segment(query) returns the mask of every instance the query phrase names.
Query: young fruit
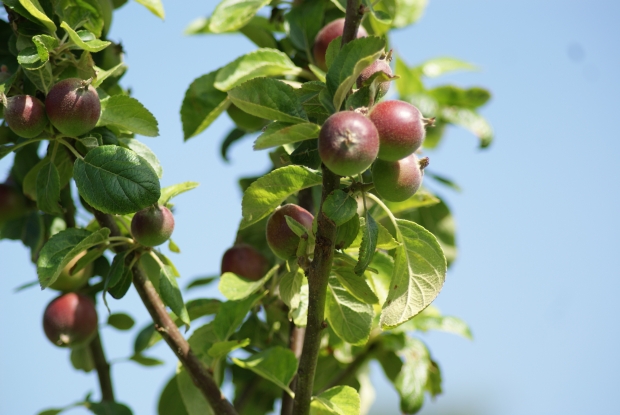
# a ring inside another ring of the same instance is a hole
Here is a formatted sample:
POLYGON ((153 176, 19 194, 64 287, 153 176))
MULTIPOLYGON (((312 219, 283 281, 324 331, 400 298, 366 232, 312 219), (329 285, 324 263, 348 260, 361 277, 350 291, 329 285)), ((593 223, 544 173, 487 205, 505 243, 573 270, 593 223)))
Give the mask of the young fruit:
MULTIPOLYGON (((398 161, 386 161, 379 159, 375 161, 372 170, 374 187, 376 191, 383 199, 394 202, 398 202, 403 201, 414 195, 421 186, 423 175, 420 162, 414 153, 398 161)), ((424 165, 428 164, 426 158, 425 161, 424 165)))
MULTIPOLYGON (((320 30, 315 38, 313 49, 313 54, 316 65, 325 71, 327 68, 325 61, 325 54, 330 43, 335 39, 343 34, 345 20, 344 18, 340 18, 329 23, 320 30)), ((357 34, 357 38, 360 38, 368 36, 367 32, 363 27, 359 27, 357 34)))
POLYGON ((142 245, 150 247, 157 246, 162 244, 169 239, 174 229, 174 217, 166 206, 154 206, 148 207, 136 213, 133 218, 131 224, 131 232, 135 240, 142 245))
POLYGON ((319 134, 318 145, 319 154, 324 164, 335 173, 342 176, 351 176, 362 172, 370 166, 377 156, 379 149, 379 136, 376 128, 370 120, 357 112, 349 111, 342 111, 331 115, 324 123, 319 134))
POLYGON ((89 340, 97 332, 98 319, 94 303, 90 298, 82 294, 74 293, 68 293, 62 295, 51 301, 45 310, 43 318, 43 325, 44 331, 49 340, 54 344, 61 347, 74 346, 82 344, 89 340))
MULTIPOLYGON (((381 71, 387 75, 391 77, 393 73, 387 61, 383 59, 379 59, 374 62, 369 66, 363 70, 357 79, 356 83, 358 88, 362 87, 364 82, 370 78, 374 74, 381 71)), ((380 82, 375 99, 378 99, 386 95, 390 87, 391 81, 380 82)))
POLYGON ((17 188, 7 183, 0 184, 0 224, 23 216, 27 211, 27 206, 25 197, 17 188))
POLYGON ((11 130, 20 137, 29 138, 33 138, 41 134, 47 125, 48 121, 44 104, 38 98, 28 95, 19 95, 7 98, 7 103, 4 112, 4 117, 11 130))
POLYGON ((289 216, 293 219, 300 223, 310 232, 312 228, 313 215, 302 207, 292 204, 287 204, 276 209, 268 220, 266 228, 266 237, 268 245, 275 255, 282 259, 289 259, 295 257, 300 240, 300 237, 295 234, 288 226, 285 216, 289 216))
POLYGON ((62 134, 73 137, 81 135, 93 129, 99 120, 101 109, 100 101, 96 91, 90 84, 78 78, 69 78, 56 83, 50 90, 46 98, 45 107, 48 117, 53 126, 57 128, 62 134))
POLYGON ((227 272, 231 272, 241 277, 254 281, 258 280, 263 277, 268 270, 269 264, 266 258, 254 248, 247 244, 238 244, 228 249, 223 255, 221 265, 221 274, 227 272))
POLYGON ((387 161, 397 161, 415 152, 421 145, 425 136, 425 129, 422 115, 416 107, 406 102, 402 101, 393 100, 379 103, 373 107, 369 114, 369 118, 377 128, 380 140, 380 146, 378 158, 387 161))
POLYGON ((92 275, 93 267, 92 262, 74 274, 70 274, 71 270, 82 257, 87 254, 85 250, 77 255, 65 266, 56 280, 50 286, 50 288, 60 291, 67 292, 72 292, 84 286, 92 275))

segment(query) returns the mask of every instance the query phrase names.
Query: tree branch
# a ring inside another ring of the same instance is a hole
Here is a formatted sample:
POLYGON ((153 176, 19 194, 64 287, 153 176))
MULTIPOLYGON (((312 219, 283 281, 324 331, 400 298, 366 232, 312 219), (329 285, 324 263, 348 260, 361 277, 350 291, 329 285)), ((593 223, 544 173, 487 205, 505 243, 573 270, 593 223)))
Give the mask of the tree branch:
POLYGON ((331 268, 334 249, 334 242, 336 230, 335 224, 323 214, 323 202, 332 191, 339 188, 340 178, 323 165, 323 186, 321 202, 317 221, 318 223, 314 255, 314 258, 310 267, 308 278, 309 286, 309 300, 307 322, 302 354, 297 375, 298 376, 293 414, 298 415, 309 415, 309 410, 320 346, 321 332, 325 328, 324 315, 327 285, 331 268))
MULTIPOLYGON (((339 188, 341 178, 322 165, 323 175, 323 185, 321 202, 317 222, 318 223, 314 256, 308 275, 309 289, 309 299, 307 323, 303 349, 297 376, 297 384, 293 414, 298 415, 309 415, 310 406, 320 346, 321 332, 326 326, 324 319, 326 292, 333 259, 336 225, 323 214, 323 204, 327 196, 333 191, 339 188)), ((347 0, 347 5, 341 47, 355 38, 364 12, 360 0, 347 0)))
POLYGON ((110 372, 110 365, 107 360, 103 348, 98 330, 95 336, 88 345, 93 359, 98 376, 102 397, 102 401, 108 401, 113 402, 115 399, 110 372))
MULTIPOLYGON (((188 343, 170 317, 159 295, 154 287, 138 264, 132 266, 133 283, 153 321, 156 329, 187 370, 194 384, 202 393, 215 413, 219 415, 238 415, 231 404, 222 393, 212 374, 193 352, 188 343)), ((112 216, 93 209, 94 214, 100 226, 110 228, 110 236, 122 236, 117 224, 112 216)), ((117 246, 114 251, 119 252, 124 250, 124 246, 117 246)))

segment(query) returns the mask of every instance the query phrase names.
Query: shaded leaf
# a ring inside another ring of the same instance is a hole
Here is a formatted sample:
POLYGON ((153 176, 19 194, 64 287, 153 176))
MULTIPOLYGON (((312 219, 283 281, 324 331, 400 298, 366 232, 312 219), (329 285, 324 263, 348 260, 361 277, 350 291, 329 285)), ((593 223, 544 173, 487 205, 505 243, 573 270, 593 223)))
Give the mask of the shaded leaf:
POLYGON ((274 383, 292 396, 293 392, 289 388, 289 384, 296 373, 298 364, 297 359, 294 354, 290 349, 276 346, 258 353, 246 359, 233 358, 232 361, 239 366, 252 371, 262 377, 274 383))
POLYGON ((183 125, 184 139, 186 140, 197 135, 206 129, 228 106, 230 102, 226 93, 215 88, 214 84, 218 70, 216 70, 200 77, 194 80, 187 89, 181 108, 181 120, 183 125))
POLYGON ((361 345, 367 342, 369 337, 374 313, 373 307, 359 300, 348 292, 340 283, 336 277, 330 277, 328 286, 325 315, 330 327, 340 338, 348 343, 355 345, 361 345))
POLYGON ((290 195, 300 190, 321 184, 323 179, 319 174, 305 167, 292 165, 277 169, 260 178, 251 184, 245 192, 242 201, 242 214, 243 218, 239 228, 243 229, 259 221, 268 215, 290 195))
POLYGON ((254 144, 254 149, 259 150, 307 140, 318 137, 320 130, 320 126, 316 124, 310 123, 289 124, 277 121, 268 125, 265 130, 257 139, 254 144))
POLYGON ((158 123, 154 116, 136 99, 125 95, 114 95, 101 100, 101 114, 97 126, 113 125, 144 136, 155 137, 159 135, 158 123))

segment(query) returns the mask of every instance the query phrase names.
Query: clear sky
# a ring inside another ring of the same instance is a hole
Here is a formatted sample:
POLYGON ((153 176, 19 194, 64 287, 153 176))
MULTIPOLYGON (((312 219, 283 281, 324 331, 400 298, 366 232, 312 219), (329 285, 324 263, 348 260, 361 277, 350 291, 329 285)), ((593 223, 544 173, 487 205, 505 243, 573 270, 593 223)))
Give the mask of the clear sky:
MULTIPOLYGON (((496 141, 485 151, 478 150, 475 137, 457 128, 450 129, 439 150, 428 153, 434 170, 454 179, 464 190, 460 193, 437 189, 450 203, 458 224, 459 255, 435 304, 445 313, 463 318, 473 327, 474 342, 440 333, 422 335, 443 371, 445 393, 424 408, 421 414, 492 415, 617 414, 617 387, 620 383, 619 327, 620 272, 617 267, 620 201, 618 195, 620 140, 617 126, 620 90, 620 3, 611 1, 533 1, 431 0, 425 15, 417 25, 393 34, 393 46, 411 65, 436 56, 454 56, 477 64, 482 70, 441 77, 438 82, 489 87, 494 98, 482 111, 495 127, 496 141)), ((164 168, 163 186, 194 179, 201 187, 177 199, 175 241, 184 253, 174 258, 186 285, 194 276, 216 274, 223 251, 232 244, 241 211, 237 178, 261 173, 267 168, 267 153, 251 151, 250 139, 232 147, 230 165, 220 161, 219 145, 232 123, 224 116, 200 136, 183 144, 179 110, 186 87, 194 79, 255 48, 241 36, 186 37, 181 33, 190 21, 213 10, 216 1, 165 1, 167 17, 164 23, 131 1, 117 13, 109 37, 124 44, 130 69, 123 82, 160 121, 160 138, 141 138, 157 153, 164 168)), ((41 312, 55 293, 32 288, 14 295, 14 288, 37 277, 21 243, 2 241, 0 245, 1 278, 0 291, 0 415, 35 414, 43 408, 60 407, 83 398, 91 390, 98 399, 97 376, 74 371, 68 363, 68 351, 51 346, 41 330, 41 312)), ((156 397, 176 366, 172 353, 161 344, 148 353, 166 361, 166 365, 147 369, 130 362, 114 364, 113 376, 118 398, 140 415, 156 413, 156 397)), ((129 334, 102 327, 106 352, 112 360, 130 356, 136 331, 148 323, 148 315, 132 290, 125 299, 111 303, 114 312, 129 312, 139 323, 129 334)), ((385 385, 381 371, 374 367, 373 381, 377 387, 376 414, 398 414, 398 397, 385 385)), ((186 299, 218 295, 207 289, 188 293, 186 299)), ((9 158, 0 161, 0 177, 5 175, 11 163, 9 158)), ((72 415, 86 414, 82 408, 66 412, 72 415)))

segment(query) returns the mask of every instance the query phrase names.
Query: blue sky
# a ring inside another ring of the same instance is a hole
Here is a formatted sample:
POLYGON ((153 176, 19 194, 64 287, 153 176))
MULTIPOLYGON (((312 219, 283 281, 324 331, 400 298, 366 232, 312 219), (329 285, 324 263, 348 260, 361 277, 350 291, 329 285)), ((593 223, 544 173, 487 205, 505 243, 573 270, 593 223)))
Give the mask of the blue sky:
MULTIPOLYGON (((422 335, 443 371, 445 393, 424 408, 421 414, 496 415, 608 414, 617 412, 616 389, 620 382, 619 323, 620 272, 617 265, 620 201, 618 194, 620 143, 617 124, 620 63, 620 3, 609 1, 488 1, 432 0, 419 24, 393 34, 393 46, 410 65, 438 56, 454 56, 477 64, 482 70, 442 77, 437 82, 489 87, 494 97, 482 111, 495 127, 496 141, 485 151, 478 150, 476 139, 465 131, 451 127, 438 151, 428 152, 433 170, 453 178, 463 189, 462 193, 437 189, 450 203, 458 224, 459 255, 435 304, 445 313, 463 318, 473 327, 474 342, 440 333, 422 335)), ((225 116, 199 136, 183 144, 179 111, 185 89, 193 79, 253 49, 251 44, 240 36, 186 37, 181 32, 190 21, 211 11, 216 2, 182 0, 165 2, 167 17, 163 23, 132 1, 118 12, 109 37, 123 41, 130 69, 123 82, 160 121, 160 138, 141 138, 157 153, 164 168, 163 186, 194 179, 201 187, 177 199, 175 241, 184 252, 174 259, 185 281, 200 275, 217 274, 222 253, 232 242, 241 211, 236 179, 261 173, 268 167, 266 152, 252 152, 249 139, 231 148, 231 164, 221 162, 218 145, 232 124, 225 116)), ((15 295, 12 288, 37 278, 26 251, 19 243, 1 241, 0 250, 2 270, 0 325, 3 329, 0 363, 0 414, 34 414, 44 408, 62 406, 82 398, 90 390, 98 397, 96 375, 75 372, 69 365, 67 351, 50 346, 41 329, 41 312, 55 293, 33 288, 15 295)), ((135 414, 155 413, 157 395, 175 368, 175 360, 167 348, 159 344, 150 354, 167 362, 158 368, 143 368, 127 362, 114 365, 113 376, 119 400, 131 406, 135 414)), ((102 328, 106 350, 111 360, 130 356, 136 331, 149 319, 133 290, 126 298, 111 305, 114 312, 129 312, 139 323, 130 334, 102 328)), ((377 414, 398 414, 398 400, 375 369, 373 379, 377 387, 377 414)), ((194 291, 187 298, 213 296, 211 290, 194 291)), ((10 159, 0 160, 0 177, 8 170, 10 159)), ((66 413, 85 414, 81 408, 66 413)))

